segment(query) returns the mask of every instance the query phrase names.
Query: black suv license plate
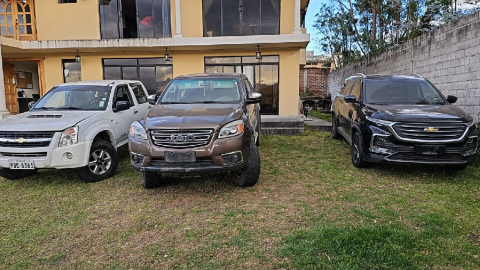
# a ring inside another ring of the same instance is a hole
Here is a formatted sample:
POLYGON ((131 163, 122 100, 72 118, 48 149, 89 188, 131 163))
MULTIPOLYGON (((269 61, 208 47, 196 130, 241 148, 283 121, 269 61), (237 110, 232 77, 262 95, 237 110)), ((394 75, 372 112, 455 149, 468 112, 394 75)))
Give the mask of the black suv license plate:
POLYGON ((181 152, 174 152, 166 151, 165 150, 164 155, 165 162, 169 163, 174 162, 196 162, 196 153, 195 151, 181 152))
POLYGON ((416 145, 415 148, 415 154, 424 155, 444 155, 446 151, 446 146, 444 145, 416 145))

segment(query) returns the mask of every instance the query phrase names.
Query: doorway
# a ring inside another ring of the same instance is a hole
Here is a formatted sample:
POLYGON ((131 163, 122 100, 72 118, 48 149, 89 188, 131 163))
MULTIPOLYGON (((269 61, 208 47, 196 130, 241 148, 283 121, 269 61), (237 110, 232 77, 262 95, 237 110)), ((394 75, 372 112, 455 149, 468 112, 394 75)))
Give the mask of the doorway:
POLYGON ((36 33, 35 20, 34 5, 33 0, 0 0, 0 34, 3 36, 26 41, 31 41, 36 40, 36 33))
POLYGON ((43 69, 43 59, 30 60, 24 59, 4 59, 3 64, 4 80, 5 92, 6 106, 11 115, 22 113, 28 111, 28 103, 32 101, 37 101, 45 92, 45 81, 43 69))

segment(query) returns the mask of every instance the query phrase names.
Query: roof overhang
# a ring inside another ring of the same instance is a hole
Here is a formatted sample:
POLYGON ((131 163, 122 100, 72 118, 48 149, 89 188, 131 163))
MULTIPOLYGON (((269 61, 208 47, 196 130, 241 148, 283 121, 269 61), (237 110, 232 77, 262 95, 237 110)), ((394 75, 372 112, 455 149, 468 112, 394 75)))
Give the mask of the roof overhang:
POLYGON ((141 52, 164 51, 167 46, 169 51, 203 51, 207 50, 256 49, 259 44, 261 49, 294 48, 306 48, 310 40, 310 34, 283 34, 281 35, 239 36, 217 37, 207 37, 152 39, 115 39, 93 40, 64 40, 42 41, 19 41, 5 37, 0 38, 0 42, 2 46, 2 54, 40 54, 59 53, 66 52, 70 53, 79 50, 83 53, 88 52, 96 53, 123 52, 141 52))

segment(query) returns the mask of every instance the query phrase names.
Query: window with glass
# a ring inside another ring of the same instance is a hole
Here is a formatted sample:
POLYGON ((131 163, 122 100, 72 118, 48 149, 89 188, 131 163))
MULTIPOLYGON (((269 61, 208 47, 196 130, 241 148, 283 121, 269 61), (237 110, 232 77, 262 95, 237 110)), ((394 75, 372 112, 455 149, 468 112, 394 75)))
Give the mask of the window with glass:
POLYGON ((101 25, 101 33, 102 39, 140 38, 169 38, 172 36, 171 31, 170 0, 100 0, 99 2, 101 25))
POLYGON ((77 62, 73 59, 63 59, 62 61, 63 67, 63 68, 64 83, 81 81, 81 63, 77 62))
POLYGON ((173 81, 166 90, 160 99, 162 104, 182 104, 205 103, 240 103, 240 90, 237 79, 233 78, 228 78, 184 79, 178 79, 173 81))
POLYGON ((396 104, 428 104, 441 105, 446 104, 446 102, 439 92, 427 81, 419 79, 366 79, 365 90, 366 102, 369 104, 385 105, 396 104))
POLYGON ((142 104, 147 102, 147 97, 144 92, 142 86, 139 84, 130 84, 130 86, 132 89, 138 104, 142 104))
POLYGON ((0 35, 16 39, 29 41, 36 40, 36 31, 35 20, 34 5, 33 0, 0 0, 0 35))
POLYGON ((262 93, 262 100, 260 105, 262 114, 279 114, 279 56, 263 56, 261 60, 257 60, 255 56, 246 56, 242 57, 205 57, 205 73, 243 73, 253 85, 256 93, 262 93))
POLYGON ((203 0, 203 25, 205 37, 218 36, 231 36, 254 35, 275 35, 280 33, 280 0, 203 0))
POLYGON ((32 109, 33 111, 54 110, 84 110, 101 111, 106 110, 108 104, 111 91, 111 87, 107 86, 83 85, 66 85, 55 87, 48 92, 32 109))
POLYGON ((162 92, 165 87, 173 78, 173 68, 172 63, 173 59, 167 63, 163 58, 141 58, 139 59, 133 58, 127 59, 103 59, 103 75, 105 80, 138 80, 143 83, 149 94, 158 94, 162 92))

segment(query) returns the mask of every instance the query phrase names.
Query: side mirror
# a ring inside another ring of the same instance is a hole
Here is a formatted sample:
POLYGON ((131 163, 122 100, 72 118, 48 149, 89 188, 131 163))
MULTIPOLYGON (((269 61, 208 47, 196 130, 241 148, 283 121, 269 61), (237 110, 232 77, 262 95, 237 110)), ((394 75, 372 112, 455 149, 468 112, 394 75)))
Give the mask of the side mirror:
POLYGON ((117 112, 121 111, 128 110, 130 107, 129 103, 126 101, 117 101, 115 105, 116 105, 114 109, 112 110, 115 112, 117 112))
POLYGON ((344 99, 346 103, 356 103, 358 102, 356 96, 354 95, 348 95, 344 96, 344 99))
POLYGON ((28 103, 28 107, 30 111, 34 106, 35 106, 37 102, 36 101, 32 101, 28 103))
POLYGON ((152 105, 155 105, 156 104, 157 96, 158 95, 149 95, 147 98, 148 103, 152 105))
POLYGON ((261 103, 261 101, 262 95, 259 93, 252 93, 252 95, 247 99, 246 104, 254 104, 261 103))
POLYGON ((452 95, 448 95, 447 97, 447 101, 450 103, 452 103, 452 104, 456 102, 458 98, 457 97, 452 95))

